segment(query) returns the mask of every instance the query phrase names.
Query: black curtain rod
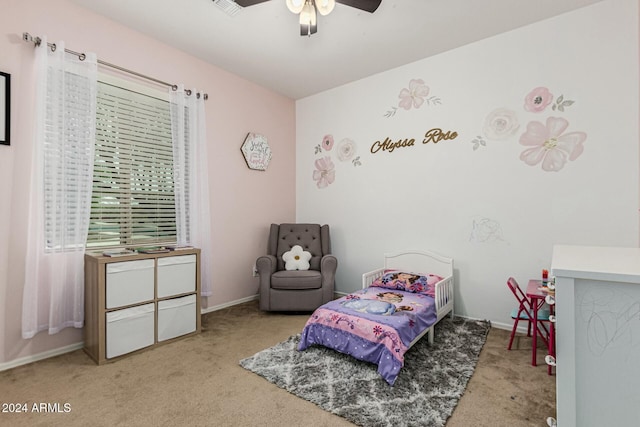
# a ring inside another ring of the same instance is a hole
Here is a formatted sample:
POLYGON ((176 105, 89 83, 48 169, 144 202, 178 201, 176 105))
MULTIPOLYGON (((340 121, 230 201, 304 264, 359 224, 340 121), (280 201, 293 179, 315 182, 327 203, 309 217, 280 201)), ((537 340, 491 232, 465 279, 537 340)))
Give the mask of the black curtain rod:
MULTIPOLYGON (((163 81, 113 64, 101 60, 97 60, 98 64, 111 68, 157 83, 172 88, 173 91, 177 90, 177 85, 169 83, 163 81)), ((22 37, 24 42, 32 42, 36 46, 40 46, 43 40, 39 37, 32 37, 28 32, 24 32, 22 37)), ((86 54, 73 51, 65 48, 65 52, 77 56, 80 60, 84 60, 86 54)), ((53 43, 47 43, 48 47, 55 51, 56 45, 53 43)), ((202 94, 204 100, 208 100, 208 96, 207 92, 202 94)), ((186 95, 191 95, 192 91, 189 89, 185 89, 186 95)), ((200 98, 200 92, 195 95, 200 98)))

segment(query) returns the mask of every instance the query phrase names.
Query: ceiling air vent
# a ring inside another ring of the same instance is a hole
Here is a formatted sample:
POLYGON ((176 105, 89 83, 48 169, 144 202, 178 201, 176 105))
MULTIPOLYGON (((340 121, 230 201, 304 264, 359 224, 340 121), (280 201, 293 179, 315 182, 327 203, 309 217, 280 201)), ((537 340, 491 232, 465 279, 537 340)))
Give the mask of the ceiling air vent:
POLYGON ((214 4, 223 11, 230 16, 234 16, 243 8, 231 0, 213 0, 214 4))

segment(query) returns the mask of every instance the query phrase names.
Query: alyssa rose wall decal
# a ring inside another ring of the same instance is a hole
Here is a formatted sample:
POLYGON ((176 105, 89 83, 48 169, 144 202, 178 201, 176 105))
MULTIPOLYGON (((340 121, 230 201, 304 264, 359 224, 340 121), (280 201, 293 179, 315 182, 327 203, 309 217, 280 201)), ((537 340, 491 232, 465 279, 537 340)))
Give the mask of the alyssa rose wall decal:
POLYGON ((542 169, 546 171, 558 171, 562 169, 567 162, 567 160, 572 161, 578 158, 582 153, 584 149, 583 144, 587 137, 586 132, 572 132, 564 133, 570 124, 566 119, 559 117, 550 117, 546 119, 546 124, 536 121, 529 122, 526 131, 520 138, 520 144, 529 147, 521 153, 520 159, 530 166, 534 166, 542 162, 542 169))
POLYGON ((511 136, 518 130, 520 126, 515 112, 505 108, 498 108, 490 113, 486 118, 483 130, 486 137, 493 140, 503 140, 511 136))
POLYGON ((330 156, 326 156, 315 160, 315 169, 313 172, 313 178, 316 182, 317 188, 326 188, 328 185, 333 183, 335 179, 335 166, 330 156))

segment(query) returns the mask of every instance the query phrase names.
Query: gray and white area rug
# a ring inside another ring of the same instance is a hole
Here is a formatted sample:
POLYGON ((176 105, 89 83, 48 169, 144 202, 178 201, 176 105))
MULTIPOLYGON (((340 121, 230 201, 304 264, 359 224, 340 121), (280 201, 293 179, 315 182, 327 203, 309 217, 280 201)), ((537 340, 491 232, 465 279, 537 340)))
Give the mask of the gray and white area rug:
POLYGON ((295 395, 316 404, 323 409, 340 416, 359 426, 444 426, 462 395, 473 372, 490 328, 489 321, 466 320, 461 318, 445 318, 435 326, 435 343, 429 347, 426 336, 417 343, 405 355, 405 365, 392 388, 378 374, 375 365, 355 359, 324 347, 314 346, 302 352, 296 351, 300 336, 296 335, 274 346, 240 361, 240 365, 295 395))

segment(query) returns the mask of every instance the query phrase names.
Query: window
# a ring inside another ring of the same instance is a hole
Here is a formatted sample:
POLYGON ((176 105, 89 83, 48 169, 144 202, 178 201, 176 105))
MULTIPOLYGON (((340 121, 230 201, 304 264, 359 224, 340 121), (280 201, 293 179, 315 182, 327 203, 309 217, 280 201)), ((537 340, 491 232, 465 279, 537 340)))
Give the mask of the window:
POLYGON ((166 95, 158 91, 150 92, 145 88, 133 88, 125 82, 100 77, 98 84, 96 123, 96 136, 91 216, 87 243, 87 247, 126 246, 136 246, 176 241, 176 229, 173 175, 173 159, 170 106, 166 95))

